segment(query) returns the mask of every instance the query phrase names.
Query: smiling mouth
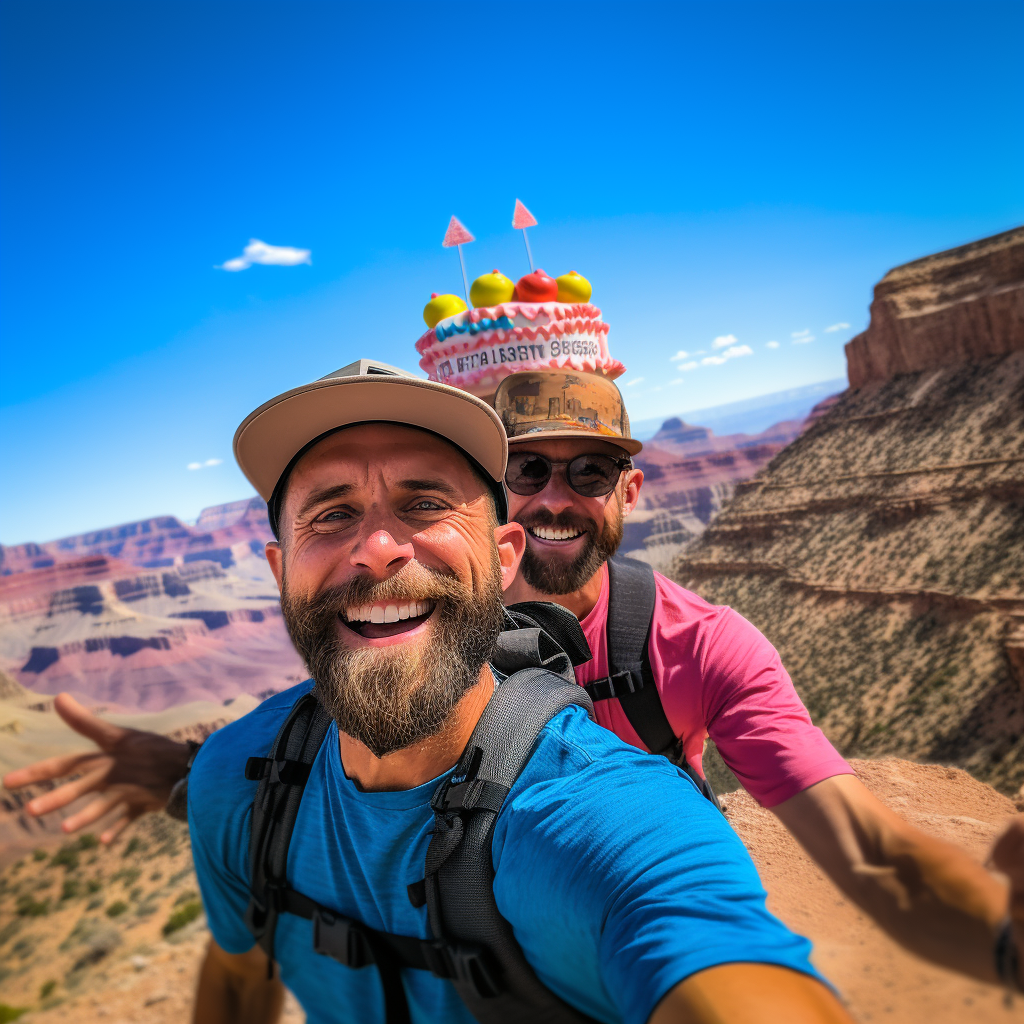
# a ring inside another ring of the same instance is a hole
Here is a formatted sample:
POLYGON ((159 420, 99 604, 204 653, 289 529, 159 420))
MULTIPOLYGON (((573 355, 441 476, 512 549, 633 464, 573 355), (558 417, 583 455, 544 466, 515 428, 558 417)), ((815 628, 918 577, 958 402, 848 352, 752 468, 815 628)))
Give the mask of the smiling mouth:
POLYGON ((423 600, 406 600, 393 602, 368 604, 344 609, 339 616, 348 628, 366 638, 377 639, 392 636, 412 630, 426 621, 433 613, 436 607, 436 602, 423 600))
POLYGON ((528 527, 528 531, 534 538, 550 542, 567 542, 572 541, 583 535, 586 531, 574 528, 558 528, 543 526, 528 527))

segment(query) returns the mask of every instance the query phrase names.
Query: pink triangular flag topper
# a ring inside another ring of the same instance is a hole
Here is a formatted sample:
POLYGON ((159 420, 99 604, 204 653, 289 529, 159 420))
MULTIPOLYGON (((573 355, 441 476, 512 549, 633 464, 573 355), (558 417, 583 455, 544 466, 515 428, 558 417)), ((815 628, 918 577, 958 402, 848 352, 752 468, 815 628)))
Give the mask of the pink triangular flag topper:
POLYGON ((531 226, 536 226, 538 222, 521 201, 517 198, 515 202, 514 212, 512 225, 514 229, 524 229, 531 226))
POLYGON ((475 237, 467 230, 457 218, 453 215, 448 226, 442 245, 445 247, 451 247, 475 241, 475 237))

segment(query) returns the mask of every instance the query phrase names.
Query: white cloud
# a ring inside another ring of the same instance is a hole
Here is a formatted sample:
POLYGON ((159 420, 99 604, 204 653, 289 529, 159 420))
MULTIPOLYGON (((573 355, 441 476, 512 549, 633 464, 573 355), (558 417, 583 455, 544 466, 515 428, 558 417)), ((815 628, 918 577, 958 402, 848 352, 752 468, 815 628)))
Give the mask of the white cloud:
POLYGON ((678 361, 685 360, 689 358, 689 354, 683 350, 679 350, 676 354, 670 357, 670 361, 678 361))
POLYGON ((766 347, 770 349, 777 349, 779 346, 779 342, 774 340, 773 340, 766 343, 766 347))
POLYGON ((623 386, 629 387, 634 386, 644 381, 645 378, 641 377, 638 377, 626 382, 625 381, 623 386))
POLYGON ((708 356, 702 359, 702 365, 721 365, 728 361, 726 357, 714 356, 708 356))
POLYGON ((848 329, 852 326, 845 322, 840 322, 824 328, 826 333, 830 333, 842 330, 848 329))
POLYGON ((795 344, 803 344, 812 342, 816 340, 815 336, 808 334, 803 334, 794 337, 792 343, 795 344))
POLYGON ((747 345, 733 345, 727 349, 723 354, 727 359, 750 355, 753 355, 753 350, 747 345))
POLYGON ((706 350, 699 350, 694 353, 695 356, 701 356, 706 354, 706 350))
POLYGON ((215 466, 222 464, 223 460, 218 458, 211 458, 201 462, 194 462, 187 464, 187 469, 192 471, 215 466))
POLYGON ((684 378, 680 377, 672 380, 668 383, 672 386, 675 386, 684 383, 684 378))
POLYGON ((715 350, 728 347, 736 344, 738 340, 735 335, 730 334, 723 336, 719 336, 714 339, 712 343, 712 348, 715 350))
POLYGON ((699 364, 697 361, 690 361, 680 365, 678 368, 679 371, 690 371, 698 368, 699 364))
POLYGON ((302 264, 311 264, 311 250, 282 246, 273 246, 253 237, 244 249, 242 255, 228 260, 214 268, 232 272, 242 271, 254 264, 285 266, 294 266, 302 264))

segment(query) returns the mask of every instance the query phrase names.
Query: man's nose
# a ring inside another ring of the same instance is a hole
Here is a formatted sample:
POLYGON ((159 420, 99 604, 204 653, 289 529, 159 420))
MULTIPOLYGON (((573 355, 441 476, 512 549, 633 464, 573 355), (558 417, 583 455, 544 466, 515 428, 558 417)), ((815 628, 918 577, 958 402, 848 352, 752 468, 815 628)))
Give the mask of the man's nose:
POLYGON ((375 577, 382 578, 393 574, 401 569, 414 558, 414 548, 412 543, 399 544, 387 530, 379 529, 371 534, 354 549, 350 559, 353 566, 367 569, 375 577))
POLYGON ((569 486, 562 467, 555 467, 547 484, 538 494, 537 499, 538 504, 547 509, 553 514, 557 515, 574 505, 578 496, 569 486))

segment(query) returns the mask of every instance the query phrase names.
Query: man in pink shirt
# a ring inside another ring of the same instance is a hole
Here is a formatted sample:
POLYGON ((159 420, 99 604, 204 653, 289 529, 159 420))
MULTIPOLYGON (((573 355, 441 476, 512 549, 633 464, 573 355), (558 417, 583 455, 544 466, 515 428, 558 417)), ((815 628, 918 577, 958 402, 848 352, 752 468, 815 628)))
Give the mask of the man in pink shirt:
MULTIPOLYGON (((554 600, 579 618, 593 657, 576 668, 577 680, 593 697, 598 722, 631 744, 668 755, 711 795, 703 779, 702 754, 708 735, 745 789, 775 813, 838 887, 893 937, 918 955, 987 982, 1021 984, 1019 962, 1005 953, 1011 942, 1007 889, 963 852, 912 827, 872 796, 810 718, 774 648, 759 631, 731 608, 712 605, 638 562, 612 558, 622 539, 624 519, 636 506, 644 475, 630 460, 643 446, 633 438, 619 390, 607 378, 581 373, 526 371, 505 378, 494 399, 509 438, 507 488, 510 519, 525 527, 527 546, 518 577, 506 593, 506 604, 554 600)), ((106 754, 54 759, 8 775, 3 782, 11 788, 85 769, 86 775, 28 803, 29 813, 45 814, 92 790, 104 795, 64 823, 66 832, 83 827, 120 804, 126 815, 102 837, 106 841, 138 814, 163 807, 188 755, 181 745, 102 722, 62 694, 56 707, 72 726, 96 741, 106 754)))

